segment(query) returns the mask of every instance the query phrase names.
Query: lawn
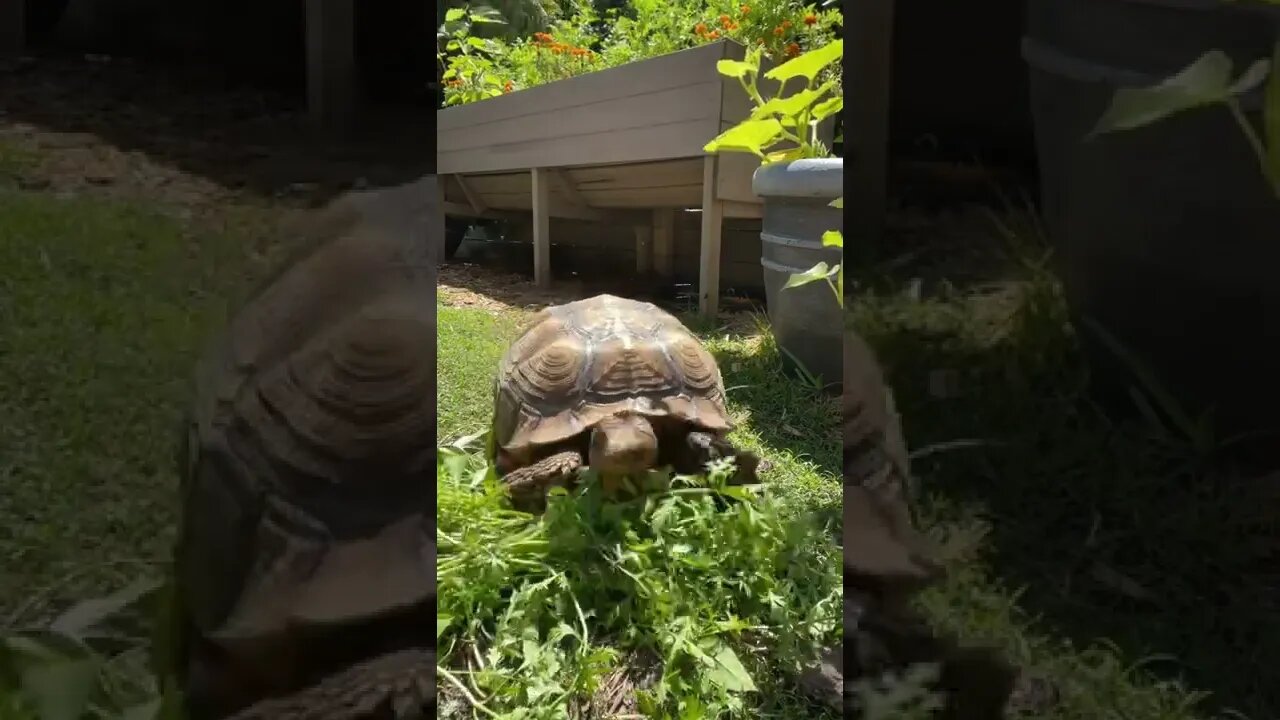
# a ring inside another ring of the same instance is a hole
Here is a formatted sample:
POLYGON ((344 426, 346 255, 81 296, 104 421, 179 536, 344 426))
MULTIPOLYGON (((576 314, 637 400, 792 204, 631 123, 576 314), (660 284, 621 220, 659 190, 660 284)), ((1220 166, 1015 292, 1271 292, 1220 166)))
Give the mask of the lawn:
POLYGON ((923 489, 921 511, 927 531, 953 548, 950 577, 922 599, 937 626, 1004 648, 1013 660, 1055 685, 1058 702, 1029 703, 1026 717, 1168 719, 1247 716, 1259 720, 1280 717, 1280 693, 1270 666, 1280 647, 1276 481, 1231 471, 1221 460, 1198 452, 1164 412, 1135 417, 1097 407, 1087 396, 1087 369, 1079 357, 1060 286, 1047 268, 1047 248, 1032 217, 1020 212, 996 215, 979 208, 946 219, 929 219, 915 238, 904 237, 880 263, 862 267, 854 276, 860 287, 849 318, 885 361, 911 447, 920 455, 912 467, 923 489))
POLYGON ((214 235, 197 233, 176 220, 143 205, 86 198, 66 198, 0 189, 0 416, 0 476, 5 490, 0 495, 0 611, 13 612, 23 605, 23 620, 88 593, 115 587, 152 570, 151 565, 168 554, 176 513, 175 455, 179 413, 189 397, 189 380, 196 354, 220 326, 228 298, 238 294, 248 264, 240 247, 214 235))
MULTIPOLYGON (((1011 717, 1053 720, 1275 718, 1280 702, 1266 659, 1280 649, 1276 564, 1275 482, 1236 471, 1202 452, 1161 412, 1139 417, 1097 407, 1087 395, 1087 369, 1079 356, 1060 285, 1047 268, 1047 252, 1031 215, 974 208, 933 218, 902 218, 924 229, 904 236, 889 256, 860 268, 851 277, 859 286, 848 318, 883 357, 914 453, 922 527, 945 551, 949 575, 920 599, 921 608, 936 627, 969 643, 995 645, 1027 673, 1013 701, 1011 717)), ((823 468, 834 466, 833 445, 805 441, 825 425, 829 408, 813 409, 808 389, 779 375, 773 349, 748 322, 731 333, 700 330, 722 364, 743 443, 782 459, 777 495, 788 508, 822 508, 832 501, 823 468)), ((440 437, 444 440, 482 432, 488 425, 495 362, 516 330, 521 311, 439 306, 440 437)))
POLYGON ((468 704, 500 712, 524 708, 535 717, 559 717, 580 698, 625 693, 657 664, 668 670, 656 684, 667 699, 626 709, 648 717, 713 716, 717 710, 731 710, 734 717, 827 717, 775 674, 789 661, 813 658, 800 629, 835 639, 839 600, 838 558, 829 527, 839 503, 839 449, 833 400, 778 372, 777 350, 755 320, 740 317, 733 327, 697 327, 722 368, 737 429, 730 437, 738 446, 758 452, 769 460, 767 499, 717 511, 707 495, 672 493, 648 507, 604 504, 591 494, 557 503, 542 522, 507 511, 476 443, 458 450, 447 446, 486 431, 492 415, 493 385, 499 357, 516 334, 526 310, 453 307, 441 301, 438 309, 438 434, 443 445, 439 496, 441 612, 451 626, 442 640, 441 657, 454 671, 442 684, 442 713, 466 714, 468 704), (556 605, 578 623, 546 613, 548 605, 556 605), (787 634, 762 621, 772 612, 787 634), (761 653, 740 638, 754 634, 761 653), (518 681, 498 676, 504 666, 518 681))

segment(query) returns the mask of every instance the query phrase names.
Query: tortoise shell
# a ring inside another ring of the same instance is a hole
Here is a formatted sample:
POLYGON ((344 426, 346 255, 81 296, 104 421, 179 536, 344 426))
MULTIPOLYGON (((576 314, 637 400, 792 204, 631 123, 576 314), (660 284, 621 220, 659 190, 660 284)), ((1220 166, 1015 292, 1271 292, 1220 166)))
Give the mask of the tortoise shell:
POLYGON ((721 433, 732 429, 721 374, 713 357, 681 322, 653 304, 605 294, 545 309, 535 315, 501 360, 496 386, 494 437, 496 451, 520 463, 532 460, 539 450, 578 436, 609 415, 625 412, 680 421, 702 430, 721 433))
POLYGON ((434 283, 426 234, 428 220, 422 188, 410 185, 344 197, 293 231, 305 234, 304 250, 246 304, 200 365, 182 453, 182 521, 176 550, 178 647, 193 677, 220 673, 216 697, 191 698, 192 703, 233 709, 269 692, 298 685, 329 650, 296 639, 424 608, 434 599, 434 512, 429 477, 435 458, 435 368, 434 283), (223 670, 198 669, 200 649, 213 646, 223 670), (247 684, 225 680, 226 673, 250 679, 247 684))

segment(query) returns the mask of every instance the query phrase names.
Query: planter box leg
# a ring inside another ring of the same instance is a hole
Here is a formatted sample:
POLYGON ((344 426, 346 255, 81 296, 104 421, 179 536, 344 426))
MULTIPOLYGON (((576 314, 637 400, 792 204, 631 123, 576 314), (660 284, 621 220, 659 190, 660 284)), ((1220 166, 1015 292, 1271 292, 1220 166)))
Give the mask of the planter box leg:
POLYGON ((653 236, 653 228, 647 224, 634 226, 635 238, 636 268, 637 274, 642 277, 652 272, 653 256, 652 242, 653 236))
POLYGON ((877 242, 883 233, 887 203, 886 196, 887 174, 888 110, 890 101, 894 0, 882 0, 878 2, 854 2, 854 19, 850 26, 854 28, 853 55, 850 71, 849 96, 859 98, 847 115, 846 144, 852 146, 852 190, 849 209, 853 242, 877 242))
POLYGON ((674 225, 675 217, 674 210, 668 208, 654 209, 653 228, 653 247, 655 271, 661 278, 671 278, 674 274, 674 225))
POLYGON ((24 12, 26 0, 0 0, 0 59, 21 56, 25 49, 25 25, 24 12))
POLYGON ((535 284, 541 288, 549 288, 551 283, 550 265, 549 206, 550 201, 549 184, 551 180, 547 171, 539 168, 532 168, 532 203, 533 225, 534 265, 535 284))
POLYGON ((716 196, 718 161, 717 155, 709 155, 705 157, 703 182, 699 281, 699 302, 701 316, 714 320, 718 313, 723 204, 716 196))
MULTIPOLYGON (((306 0, 305 8, 308 98, 309 111, 316 128, 324 134, 336 135, 348 132, 354 113, 355 97, 354 16, 354 0, 306 0)), ((0 0, 1 3, 13 0, 0 0)))

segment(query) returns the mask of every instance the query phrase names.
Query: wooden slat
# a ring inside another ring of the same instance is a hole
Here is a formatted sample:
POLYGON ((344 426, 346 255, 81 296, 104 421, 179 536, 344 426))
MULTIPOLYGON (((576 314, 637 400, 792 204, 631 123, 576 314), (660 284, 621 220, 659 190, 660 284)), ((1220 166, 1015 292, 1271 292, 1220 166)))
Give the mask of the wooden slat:
POLYGON ((590 202, 579 191, 574 182, 563 170, 556 169, 550 171, 553 179, 562 196, 571 204, 584 208, 590 208, 590 202))
MULTIPOLYGON (((552 116, 559 121, 566 112, 580 111, 588 106, 705 82, 721 82, 715 67, 717 61, 726 57, 735 43, 722 41, 621 66, 579 76, 482 101, 448 108, 437 112, 437 130, 442 136, 457 130, 473 128, 487 134, 484 124, 516 118, 530 118, 552 116)), ((708 99, 719 109, 719 92, 714 92, 708 99)))
MULTIPOLYGON (((596 210, 619 209, 642 209, 647 210, 660 207, 681 208, 699 207, 701 203, 701 185, 658 188, 605 192, 583 192, 591 207, 596 210)), ((482 195, 487 206, 496 209, 530 210, 532 208, 529 191, 522 193, 491 193, 482 195)), ((552 201, 554 207, 560 199, 560 194, 552 191, 552 201)), ((561 202, 566 207, 570 204, 561 202)))
MULTIPOLYGON (((519 142, 500 143, 466 150, 442 150, 437 153, 437 171, 441 173, 475 173, 519 170, 534 167, 587 165, 667 160, 700 156, 704 145, 714 135, 715 129, 702 119, 617 130, 604 130, 588 135, 546 139, 531 143, 519 142)), ((439 147, 450 147, 441 139, 439 147)), ((556 122, 556 118, 547 118, 545 122, 556 122)))
MULTIPOLYGON (((635 163, 563 168, 562 171, 577 188, 598 191, 621 190, 652 188, 665 188, 674 185, 697 185, 700 193, 703 161, 700 157, 647 163, 635 163)), ((469 186, 481 195, 497 193, 528 194, 530 185, 529 172, 523 171, 518 173, 469 174, 464 176, 469 186)))
POLYGON ((763 218, 763 204, 759 203, 748 203, 733 201, 721 200, 722 211, 725 218, 763 218))
POLYGON ((548 288, 551 282, 550 263, 550 220, 549 206, 550 202, 549 181, 545 169, 533 168, 531 172, 533 219, 534 267, 535 283, 539 288, 548 288))
POLYGON ((705 127, 712 125, 717 108, 711 107, 708 97, 713 98, 718 82, 704 82, 645 94, 600 102, 577 108, 556 110, 553 114, 484 122, 476 126, 437 132, 439 147, 446 147, 451 151, 465 151, 489 147, 524 148, 552 139, 619 132, 637 128, 696 120, 705 127))
POLYGON ((849 231, 855 235, 855 242, 876 242, 883 234, 887 204, 888 110, 890 99, 894 0, 884 0, 880 2, 854 2, 852 28, 854 53, 849 72, 849 94, 858 100, 846 112, 848 146, 852 146, 852 155, 856 160, 851 169, 852 196, 847 211, 851 221, 849 231))
POLYGON ((722 201, 716 197, 718 156, 709 154, 704 161, 704 169, 699 270, 699 302, 701 316, 714 320, 718 313, 722 218, 722 201))
POLYGON ((473 209, 478 215, 482 215, 486 212, 487 208, 480 195, 473 190, 464 176, 458 175, 450 176, 457 184, 473 209))
POLYGON ((327 134, 342 134, 350 129, 355 107, 354 0, 305 0, 308 104, 312 120, 316 127, 327 134))
POLYGON ((653 210, 653 222, 654 264, 657 274, 665 278, 669 278, 673 275, 675 224, 675 214, 674 210, 667 208, 653 210))

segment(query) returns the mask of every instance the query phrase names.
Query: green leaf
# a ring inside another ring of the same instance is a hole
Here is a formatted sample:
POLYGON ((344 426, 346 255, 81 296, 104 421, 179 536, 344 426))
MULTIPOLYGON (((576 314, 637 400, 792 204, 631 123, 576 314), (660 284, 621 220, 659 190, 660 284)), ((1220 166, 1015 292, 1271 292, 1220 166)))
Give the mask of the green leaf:
POLYGON ((1264 58, 1256 61, 1230 86, 1230 95, 1238 95, 1249 92, 1260 85, 1268 78, 1271 62, 1270 58, 1264 58))
POLYGON ((81 637, 99 625, 125 612, 136 609, 139 605, 155 598, 157 590, 161 588, 161 580, 154 578, 144 578, 103 598, 88 599, 78 603, 65 611, 51 622, 49 626, 50 630, 75 637, 81 637))
POLYGON ((843 111, 843 96, 837 96, 828 99, 816 105, 813 110, 813 120, 820 121, 843 111))
POLYGON ((782 82, 795 77, 804 77, 811 82, 824 68, 843 57, 843 40, 836 40, 820 48, 804 53, 770 70, 765 74, 766 78, 782 82))
POLYGON ((843 197, 839 197, 832 201, 828 206, 835 208, 843 209, 843 197))
POLYGON ((1091 133, 1091 137, 1104 133, 1141 127, 1181 112, 1203 106, 1222 102, 1232 96, 1233 90, 1231 80, 1232 60, 1221 50, 1211 50, 1178 73, 1153 86, 1144 88, 1123 88, 1115 92, 1110 105, 1091 133))
POLYGON ((444 631, 453 622, 453 616, 445 614, 437 614, 437 639, 438 641, 444 631))
POLYGON ((755 692, 757 688, 748 672, 732 649, 723 643, 711 658, 711 666, 707 674, 707 679, 716 685, 731 692, 755 692))
POLYGON ((839 268, 830 268, 825 261, 821 261, 808 270, 802 273, 791 274, 783 289, 798 287, 817 281, 825 280, 836 272, 839 268))
POLYGON ((87 710, 91 696, 98 687, 99 660, 91 656, 68 658, 31 663, 23 669, 21 680, 22 693, 37 710, 40 720, 80 720, 87 710))
POLYGON ((819 88, 802 90, 784 98, 775 97, 756 107, 751 114, 752 119, 757 119, 771 115, 787 117, 793 117, 801 113, 821 97, 829 89, 830 83, 819 88))
POLYGON ((466 10, 462 8, 452 8, 446 11, 445 20, 447 22, 455 22, 462 19, 466 14, 466 10))
POLYGON ((735 78, 742 78, 749 74, 758 72, 758 68, 746 62, 729 59, 724 59, 717 62, 717 71, 722 75, 735 78))
POLYGON ((779 162, 785 162, 804 158, 806 154, 804 147, 794 147, 788 149, 770 152, 764 156, 764 164, 771 164, 779 162))
POLYGON ((1270 65, 1270 70, 1264 92, 1264 103, 1263 114, 1264 136, 1267 154, 1266 163, 1270 181, 1276 194, 1280 199, 1280 40, 1277 40, 1273 50, 1273 54, 1270 65))
POLYGON ((763 149, 777 140, 782 131, 782 126, 775 118, 756 120, 747 120, 722 133, 704 147, 704 151, 711 153, 720 152, 749 152, 763 158, 763 149))
POLYGON ((833 230, 822 233, 822 243, 824 247, 843 247, 843 239, 842 232, 833 230))

